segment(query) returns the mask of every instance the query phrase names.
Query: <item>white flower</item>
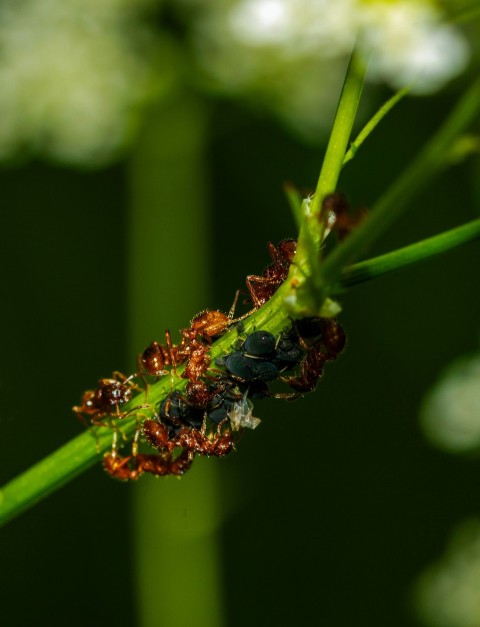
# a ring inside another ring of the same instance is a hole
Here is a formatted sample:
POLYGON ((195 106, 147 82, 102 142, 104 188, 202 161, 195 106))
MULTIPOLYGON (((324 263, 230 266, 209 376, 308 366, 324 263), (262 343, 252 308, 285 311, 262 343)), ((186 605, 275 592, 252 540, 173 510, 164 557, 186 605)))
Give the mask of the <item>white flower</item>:
POLYGON ((441 448, 454 452, 465 452, 480 449, 480 355, 461 358, 450 366, 427 396, 424 402, 421 412, 421 420, 423 428, 427 436, 433 443, 441 448))
POLYGON ((441 22, 441 16, 433 6, 427 2, 414 2, 410 0, 402 0, 395 2, 379 1, 365 3, 361 13, 360 46, 370 58, 369 72, 371 77, 386 81, 395 88, 400 88, 410 84, 416 93, 428 93, 436 90, 465 67, 469 56, 467 44, 457 29, 441 22))
POLYGON ((236 5, 227 17, 227 26, 230 36, 247 45, 262 47, 267 46, 277 46, 280 55, 295 57, 320 53, 328 57, 336 56, 348 53, 351 49, 355 38, 356 20, 354 8, 357 0, 317 0, 313 2, 309 0, 243 0, 236 5))
POLYGON ((150 84, 150 67, 140 58, 140 50, 146 50, 144 36, 137 9, 133 9, 129 0, 110 0, 99 2, 88 0, 2 0, 0 9, 0 157, 7 158, 26 147, 70 163, 102 163, 109 160, 128 139, 132 124, 134 110, 145 97, 150 84))
MULTIPOLYGON (((468 59, 468 46, 460 31, 442 20, 442 15, 430 0, 264 0, 211 0, 197 3, 197 18, 192 25, 193 37, 200 64, 215 83, 227 92, 258 101, 272 110, 305 137, 312 139, 329 126, 338 97, 347 60, 356 41, 360 52, 369 62, 369 76, 374 80, 382 80, 395 88, 411 85, 414 92, 423 93, 435 91, 464 68, 468 59)), ((195 0, 182 0, 188 4, 195 0)))
POLYGON ((476 520, 471 520, 464 523, 456 530, 442 559, 427 569, 418 580, 416 588, 416 602, 417 610, 423 622, 432 627, 480 627, 480 522, 476 520))

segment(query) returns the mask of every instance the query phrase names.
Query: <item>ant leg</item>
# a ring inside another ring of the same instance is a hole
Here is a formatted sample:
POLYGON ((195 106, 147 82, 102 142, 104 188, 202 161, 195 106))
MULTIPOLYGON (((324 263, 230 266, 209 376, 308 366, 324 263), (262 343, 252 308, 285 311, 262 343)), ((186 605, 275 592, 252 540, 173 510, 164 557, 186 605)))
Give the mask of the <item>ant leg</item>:
POLYGON ((174 371, 175 376, 179 377, 178 376, 176 369, 176 361, 175 356, 174 347, 172 343, 170 331, 167 329, 165 332, 166 341, 169 357, 172 367, 173 373, 174 371))
POLYGON ((143 391, 141 387, 137 384, 131 381, 140 374, 141 377, 141 373, 134 373, 128 376, 128 377, 119 371, 114 370, 112 374, 113 378, 123 384, 128 384, 130 388, 134 389, 138 391, 143 391))
POLYGON ((234 300, 232 304, 228 314, 228 317, 232 322, 234 318, 234 313, 237 305, 238 299, 242 290, 238 288, 235 294, 234 300))
POLYGON ((187 472, 191 465, 193 461, 195 454, 194 452, 189 450, 185 449, 175 460, 169 459, 169 470, 168 474, 176 476, 180 476, 187 472))
POLYGON ((132 443, 132 457, 135 459, 138 453, 138 442, 140 433, 140 429, 138 427, 138 423, 137 425, 134 437, 132 443))
MULTIPOLYGON (((100 452, 100 448, 98 434, 97 432, 93 432, 93 429, 92 432, 95 438, 96 444, 96 453, 99 454, 100 452)), ((89 428, 90 430, 90 427, 89 428)))
POLYGON ((118 449, 117 445, 118 439, 118 434, 117 430, 115 430, 113 435, 111 453, 112 459, 114 459, 117 457, 118 449))
MULTIPOLYGON (((131 414, 139 410, 145 409, 149 409, 153 411, 152 406, 151 404, 147 403, 145 404, 141 404, 134 407, 128 411, 123 413, 120 413, 116 416, 115 417, 122 420, 126 418, 131 414)), ((118 407, 117 405, 117 409, 118 411, 118 407)))
POLYGON ((207 415, 205 412, 204 415, 201 428, 200 431, 201 435, 205 438, 206 437, 207 423, 207 415))
POLYGON ((99 420, 92 416, 91 420, 87 421, 79 412, 75 412, 78 418, 87 429, 92 434, 95 439, 96 443, 96 449, 97 455, 100 451, 99 439, 97 431, 92 428, 97 426, 101 427, 112 428, 111 423, 106 423, 99 420))
POLYGON ((235 324, 247 318, 258 309, 258 307, 254 307, 254 308, 242 315, 237 318, 233 319, 230 323, 231 324, 235 324))
POLYGON ((112 377, 113 379, 122 383, 128 382, 130 378, 131 380, 132 374, 128 377, 121 372, 116 370, 112 372, 112 377))
POLYGON ((292 392, 290 393, 272 393, 270 396, 277 399, 291 400, 295 400, 301 397, 303 395, 299 392, 292 392))
POLYGON ((83 415, 80 411, 77 411, 77 407, 73 407, 73 410, 78 419, 86 429, 92 430, 92 427, 91 422, 87 421, 83 415))
POLYGON ((142 362, 142 355, 140 352, 137 357, 137 363, 138 373, 140 377, 144 383, 145 387, 145 403, 147 402, 148 398, 149 388, 149 384, 146 378, 142 362))
POLYGON ((268 242, 267 245, 267 249, 269 254, 271 258, 274 263, 278 263, 279 262, 281 258, 278 249, 272 242, 268 242))
POLYGON ((258 279, 262 278, 254 275, 248 275, 246 278, 246 285, 250 294, 253 305, 255 310, 259 308, 260 307, 260 303, 257 297, 252 284, 253 282, 257 282, 257 278, 258 279))
POLYGON ((217 424, 216 435, 217 437, 221 436, 223 426, 229 422, 229 418, 227 417, 225 418, 219 422, 218 426, 217 424))
POLYGON ((271 285, 278 285, 277 281, 272 279, 271 277, 262 277, 255 275, 248 275, 246 278, 246 284, 250 294, 252 301, 256 310, 263 304, 259 300, 255 292, 253 285, 254 283, 258 284, 271 285))
POLYGON ((135 432, 134 437, 132 443, 132 458, 136 458, 138 454, 138 443, 140 434, 142 430, 142 426, 140 426, 140 418, 148 419, 147 415, 141 414, 136 414, 135 419, 135 432))

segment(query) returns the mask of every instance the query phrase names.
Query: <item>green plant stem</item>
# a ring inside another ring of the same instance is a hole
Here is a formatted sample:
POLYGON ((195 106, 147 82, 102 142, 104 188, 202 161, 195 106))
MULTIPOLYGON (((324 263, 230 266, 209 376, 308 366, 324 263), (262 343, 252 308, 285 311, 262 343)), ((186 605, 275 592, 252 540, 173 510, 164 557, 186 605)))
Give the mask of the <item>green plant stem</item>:
MULTIPOLYGON (((6 523, 44 498, 99 461, 101 455, 110 449, 112 437, 110 429, 99 427, 87 431, 73 440, 8 483, 0 491, 0 525, 6 523), (96 445, 96 438, 98 438, 98 451, 96 445)), ((340 278, 340 285, 346 287, 375 278, 422 261, 480 237, 480 219, 423 241, 376 258, 356 264, 344 270, 340 278)), ((282 304, 282 296, 278 293, 262 307, 245 320, 245 331, 249 332, 255 328, 265 329, 278 334, 289 322, 289 316, 282 304)), ((237 333, 234 329, 218 340, 212 347, 212 360, 231 350, 237 337, 237 333)), ((166 377, 150 387, 149 401, 154 405, 171 390, 170 377, 166 377)), ((117 424, 126 437, 131 437, 135 429, 135 418, 127 418, 117 424)), ((179 379, 173 382, 176 389, 183 388, 187 381, 179 379)), ((130 407, 144 402, 143 393, 133 400, 130 407)))
POLYGON ((360 147, 381 121, 402 98, 409 93, 409 88, 405 87, 397 92, 384 104, 362 129, 350 146, 343 159, 342 167, 343 167, 354 158, 357 152, 360 147))
MULTIPOLYGON (((12 480, 0 490, 0 525, 5 523, 61 487, 90 467, 100 459, 97 451, 94 430, 86 432, 72 440, 12 480)), ((112 435, 104 431, 98 434, 99 451, 106 450, 111 445, 112 435)))
POLYGON ((480 7, 477 2, 473 1, 470 8, 468 8, 461 10, 456 14, 454 13, 450 15, 450 19, 453 23, 460 24, 468 23, 474 21, 480 17, 480 7))
POLYGON ((294 220, 298 230, 300 230, 302 226, 303 222, 303 199, 299 191, 290 183, 286 183, 284 186, 284 190, 288 204, 289 204, 294 220))
POLYGON ((324 236, 326 221, 326 217, 321 215, 322 202, 326 195, 335 191, 355 119, 357 109, 364 83, 366 69, 363 63, 353 54, 350 60, 345 79, 331 134, 320 173, 315 193, 308 206, 305 200, 302 206, 303 220, 299 233, 297 250, 295 261, 290 270, 290 278, 296 285, 296 290, 294 302, 290 309, 291 314, 298 317, 304 315, 306 311, 318 310, 321 304, 316 297, 318 293, 309 289, 301 290, 310 276, 316 276, 320 271, 320 264, 319 249, 324 236))
POLYGON ((440 234, 394 251, 353 265, 344 269, 340 276, 339 284, 342 289, 383 276, 429 259, 472 241, 480 239, 480 219, 478 219, 440 234))
POLYGON ((335 191, 350 137, 364 83, 366 68, 356 56, 352 55, 343 87, 332 130, 312 202, 310 208, 312 214, 317 220, 320 216, 322 202, 325 195, 335 191))
MULTIPOLYGON (((210 224, 207 166, 206 152, 209 127, 209 108, 202 99, 185 89, 178 89, 150 110, 131 155, 129 173, 130 207, 128 228, 129 252, 128 274, 129 278, 130 344, 132 357, 153 338, 162 339, 159 330, 169 326, 174 329, 184 325, 200 302, 209 302, 213 245, 210 224), (170 271, 172 261, 175 265, 175 272, 170 271), (160 289, 149 289, 154 284, 160 289), (179 289, 180 284, 189 289, 179 289)), ((146 475, 131 487, 133 527, 133 551, 137 604, 137 627, 175 626, 218 627, 225 623, 223 614, 221 565, 218 528, 222 517, 222 492, 219 484, 220 466, 198 457, 191 472, 180 481, 173 477, 158 478, 146 475), (185 569, 196 586, 188 593, 188 603, 184 605, 185 591, 179 584, 184 578, 185 569)))
MULTIPOLYGON (((412 164, 379 202, 370 218, 329 255, 321 269, 320 280, 315 282, 314 302, 309 302, 307 293, 304 315, 310 315, 315 303, 333 290, 348 263, 379 236, 404 209, 411 197, 445 166, 445 160, 452 142, 474 118, 480 104, 480 80, 478 80, 465 95, 445 124, 412 164)), ((95 427, 82 434, 4 486, 0 491, 0 525, 15 517, 94 464, 102 454, 111 449, 112 431, 103 427, 95 427)), ((343 91, 332 138, 320 176, 313 204, 318 214, 324 194, 334 191, 341 168, 363 82, 363 73, 352 59, 343 91)), ((244 321, 245 332, 261 328, 276 334, 289 323, 292 311, 286 307, 285 300, 291 289, 292 277, 304 282, 309 261, 302 243, 306 231, 305 224, 300 233, 299 253, 303 254, 303 261, 292 266, 292 276, 265 305, 244 321)), ((183 378, 172 381, 169 376, 149 388, 148 401, 153 407, 173 389, 182 389, 187 384, 183 378)), ((232 330, 214 344, 211 351, 212 360, 231 350, 237 338, 237 331, 232 330)), ((371 278, 393 270, 396 252, 389 254, 389 263, 383 266, 377 259, 371 269, 371 278)), ((137 426, 134 416, 117 421, 118 430, 127 438, 131 437, 137 426)), ((145 402, 145 394, 141 393, 126 406, 127 411, 145 402)), ((344 279, 352 284, 356 265, 346 271, 344 279)), ((368 274, 367 262, 363 262, 362 270, 356 276, 358 281, 368 274)), ((422 255, 417 252, 419 260, 438 253, 430 244, 430 252, 422 255)), ((406 264, 405 249, 399 251, 400 266, 406 264)), ((307 230, 313 227, 311 216, 307 230)), ((177 373, 182 374, 184 367, 179 367, 177 373)), ((459 240, 450 247, 464 243, 459 240)), ((421 247, 421 242, 413 246, 421 247)))
POLYGON ((430 182, 434 175, 438 174, 448 163, 448 155, 453 142, 477 115, 480 104, 480 80, 477 80, 466 93, 444 124, 411 164, 376 204, 368 218, 327 257, 316 280, 316 288, 325 295, 335 282, 345 266, 350 263, 363 252, 372 243, 404 212, 413 196, 430 182))

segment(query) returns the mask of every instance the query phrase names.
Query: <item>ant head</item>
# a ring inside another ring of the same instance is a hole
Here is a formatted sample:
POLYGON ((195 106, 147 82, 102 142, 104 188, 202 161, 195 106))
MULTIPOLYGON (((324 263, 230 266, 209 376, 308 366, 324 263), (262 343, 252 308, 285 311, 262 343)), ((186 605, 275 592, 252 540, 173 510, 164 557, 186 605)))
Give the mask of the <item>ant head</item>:
POLYGON ((124 384, 117 381, 113 381, 101 387, 98 391, 102 404, 111 407, 123 404, 129 401, 132 397, 132 388, 124 384))
POLYGON ((282 259, 286 261, 288 264, 292 263, 294 257, 296 253, 297 243, 296 239, 287 239, 280 242, 278 246, 278 250, 282 259))

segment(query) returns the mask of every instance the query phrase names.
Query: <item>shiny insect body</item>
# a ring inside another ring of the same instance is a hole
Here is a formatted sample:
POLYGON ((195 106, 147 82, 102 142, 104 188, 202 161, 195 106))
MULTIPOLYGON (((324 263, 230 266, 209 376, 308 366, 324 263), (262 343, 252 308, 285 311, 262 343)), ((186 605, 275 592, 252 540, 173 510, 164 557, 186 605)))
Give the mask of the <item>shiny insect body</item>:
POLYGON ((115 418, 120 419, 137 410, 150 407, 146 404, 139 405, 127 411, 122 411, 122 407, 132 399, 134 391, 142 391, 142 388, 136 384, 133 380, 136 375, 132 375, 128 377, 119 372, 113 372, 113 378, 106 378, 100 379, 98 388, 94 390, 88 390, 83 394, 81 404, 72 408, 80 420, 88 425, 101 426, 110 426, 110 423, 105 423, 104 418, 115 418))
POLYGON ((139 453, 135 455, 125 456, 120 456, 116 451, 105 455, 103 459, 103 466, 107 473, 113 478, 124 481, 131 480, 136 480, 145 472, 158 476, 172 475, 179 476, 183 475, 190 467, 194 458, 194 454, 190 451, 186 450, 181 452, 178 456, 174 457, 172 453, 154 454, 147 454, 139 453))
POLYGON ((280 242, 277 248, 271 241, 267 245, 268 251, 272 261, 264 270, 262 276, 252 275, 246 276, 246 285, 254 308, 257 309, 270 299, 282 283, 286 280, 290 266, 296 253, 297 241, 294 239, 287 239, 280 242))

